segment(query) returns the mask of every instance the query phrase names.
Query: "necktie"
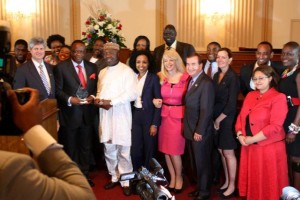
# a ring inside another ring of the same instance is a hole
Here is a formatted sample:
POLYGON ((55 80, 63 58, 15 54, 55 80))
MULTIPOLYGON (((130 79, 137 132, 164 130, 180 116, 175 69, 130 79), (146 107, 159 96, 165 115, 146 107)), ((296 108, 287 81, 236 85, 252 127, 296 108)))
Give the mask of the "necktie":
POLYGON ((188 90, 188 92, 191 88, 194 82, 194 80, 192 78, 189 83, 188 90))
POLYGON ((211 79, 212 77, 211 78, 212 72, 212 64, 211 61, 207 70, 207 74, 211 79))
POLYGON ((82 71, 82 66, 79 65, 77 66, 78 70, 78 76, 80 80, 81 84, 81 85, 85 90, 86 86, 86 83, 83 72, 82 71))
POLYGON ((47 80, 46 75, 43 69, 43 65, 41 65, 39 66, 40 72, 40 76, 44 86, 46 90, 48 95, 50 94, 50 86, 47 80))

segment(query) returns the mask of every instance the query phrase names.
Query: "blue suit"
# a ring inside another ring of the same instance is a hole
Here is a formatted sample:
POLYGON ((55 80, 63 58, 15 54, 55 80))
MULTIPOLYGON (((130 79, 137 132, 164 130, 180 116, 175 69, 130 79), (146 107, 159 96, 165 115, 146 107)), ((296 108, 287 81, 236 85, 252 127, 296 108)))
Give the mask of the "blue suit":
POLYGON ((161 116, 160 118, 161 109, 155 107, 152 101, 155 98, 161 98, 160 85, 158 76, 149 72, 148 72, 143 89, 141 97, 142 103, 142 108, 137 108, 133 106, 132 136, 131 157, 132 157, 133 169, 135 171, 142 166, 149 168, 149 162, 154 155, 156 147, 157 136, 150 136, 149 130, 151 125, 160 126, 161 116))

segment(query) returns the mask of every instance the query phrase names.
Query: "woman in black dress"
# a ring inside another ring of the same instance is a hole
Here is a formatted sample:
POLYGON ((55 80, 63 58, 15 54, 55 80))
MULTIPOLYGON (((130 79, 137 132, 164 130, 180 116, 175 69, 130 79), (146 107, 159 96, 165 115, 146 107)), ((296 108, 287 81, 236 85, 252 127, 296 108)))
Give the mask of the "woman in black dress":
POLYGON ((283 93, 287 96, 289 110, 284 124, 284 128, 286 132, 287 153, 289 158, 289 165, 290 173, 289 171, 291 185, 295 186, 299 191, 300 187, 300 138, 299 134, 300 128, 300 111, 299 107, 300 103, 300 76, 299 59, 300 47, 298 43, 294 42, 288 42, 283 46, 281 58, 282 62, 286 69, 281 76, 281 79, 278 86, 279 91, 283 93))
POLYGON ((221 187, 219 192, 222 198, 229 198, 234 196, 235 190, 235 180, 236 176, 237 162, 234 150, 237 146, 237 142, 234 136, 234 123, 236 115, 237 99, 239 92, 239 82, 238 75, 230 68, 230 64, 232 61, 232 53, 230 49, 226 48, 221 48, 218 52, 216 61, 220 70, 215 74, 213 80, 215 84, 216 94, 215 100, 214 113, 214 124, 215 128, 218 132, 218 149, 221 155, 225 176, 225 183, 221 187))

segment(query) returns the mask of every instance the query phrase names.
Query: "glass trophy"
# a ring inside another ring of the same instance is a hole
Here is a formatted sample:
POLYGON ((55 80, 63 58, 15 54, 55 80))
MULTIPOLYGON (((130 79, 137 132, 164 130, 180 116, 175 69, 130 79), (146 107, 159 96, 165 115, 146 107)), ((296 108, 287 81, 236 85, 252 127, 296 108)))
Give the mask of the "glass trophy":
POLYGON ((87 100, 86 99, 87 96, 88 98, 88 91, 84 88, 83 88, 81 84, 80 84, 76 92, 76 96, 83 101, 87 100))

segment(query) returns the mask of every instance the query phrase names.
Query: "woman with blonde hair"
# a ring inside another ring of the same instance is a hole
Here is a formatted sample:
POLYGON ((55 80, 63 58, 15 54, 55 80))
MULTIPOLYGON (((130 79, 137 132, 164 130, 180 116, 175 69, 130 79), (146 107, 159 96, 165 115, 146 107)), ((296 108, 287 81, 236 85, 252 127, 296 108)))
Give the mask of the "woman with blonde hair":
POLYGON ((170 175, 169 189, 174 191, 176 193, 180 193, 182 190, 183 181, 182 172, 182 163, 181 156, 184 152, 185 143, 185 139, 183 136, 183 120, 184 108, 183 101, 189 76, 185 71, 185 67, 181 58, 177 52, 173 50, 169 50, 164 52, 161 68, 161 72, 158 74, 160 78, 162 99, 156 99, 153 101, 156 107, 162 107, 161 115, 162 119, 158 137, 158 150, 165 154, 165 158, 170 175))

